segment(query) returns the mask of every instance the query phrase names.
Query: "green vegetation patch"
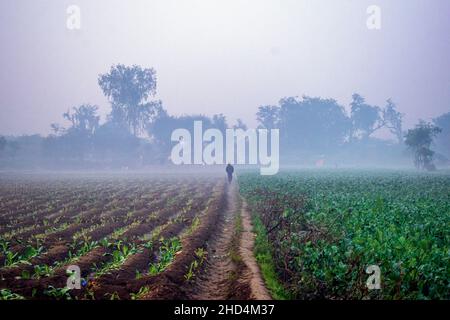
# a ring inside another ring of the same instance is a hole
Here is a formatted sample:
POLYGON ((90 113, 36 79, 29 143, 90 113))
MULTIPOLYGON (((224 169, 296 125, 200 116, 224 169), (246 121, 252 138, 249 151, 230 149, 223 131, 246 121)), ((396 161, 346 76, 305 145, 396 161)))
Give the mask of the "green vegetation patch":
POLYGON ((257 215, 254 215, 253 220, 253 230, 256 234, 254 251, 256 259, 260 267, 263 278, 266 285, 270 292, 272 297, 277 300, 283 300, 290 299, 291 295, 284 287, 278 279, 276 268, 272 255, 273 249, 268 240, 265 228, 260 219, 257 215))
POLYGON ((257 235, 257 256, 263 273, 268 273, 264 261, 273 261, 273 272, 295 298, 310 299, 324 298, 335 299, 449 299, 450 258, 450 172, 430 173, 410 171, 380 170, 367 171, 337 170, 304 170, 288 172, 269 177, 251 173, 244 174, 239 178, 241 191, 253 212, 258 214, 255 224, 257 235), (365 284, 369 276, 365 271, 369 265, 378 265, 381 271, 381 290, 369 290, 365 284), (261 241, 263 226, 269 243, 261 241), (270 244, 272 251, 266 248, 270 244))

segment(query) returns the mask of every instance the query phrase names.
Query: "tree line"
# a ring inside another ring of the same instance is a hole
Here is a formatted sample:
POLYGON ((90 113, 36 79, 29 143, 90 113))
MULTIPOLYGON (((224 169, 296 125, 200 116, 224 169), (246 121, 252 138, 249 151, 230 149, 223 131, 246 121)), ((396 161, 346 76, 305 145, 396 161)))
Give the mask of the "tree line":
MULTIPOLYGON (((229 124, 224 114, 216 114, 212 116, 186 114, 179 116, 170 115, 160 100, 156 100, 157 77, 155 69, 120 65, 113 65, 108 72, 97 77, 99 86, 109 101, 111 110, 102 124, 98 112, 98 105, 85 104, 72 108, 62 115, 69 125, 51 124, 52 133, 45 137, 40 136, 0 137, 0 166, 13 166, 109 168, 124 167, 137 167, 156 164, 160 165, 170 163, 169 155, 172 147, 171 134, 174 129, 181 128, 192 129, 195 120, 201 120, 205 129, 216 128, 224 132, 229 127, 247 129, 246 123, 239 119, 234 125, 229 124)), ((348 111, 335 100, 308 96, 282 98, 277 105, 260 106, 255 116, 260 128, 280 129, 281 164, 310 164, 320 159, 333 166, 382 163, 404 164, 412 158, 416 168, 434 170, 434 160, 441 164, 447 164, 450 157, 450 112, 428 122, 422 120, 413 128, 406 131, 402 128, 404 115, 399 112, 395 103, 389 98, 383 107, 369 104, 361 95, 354 93, 348 111), (389 131, 395 139, 391 140, 378 139, 373 135, 381 130, 389 131)))

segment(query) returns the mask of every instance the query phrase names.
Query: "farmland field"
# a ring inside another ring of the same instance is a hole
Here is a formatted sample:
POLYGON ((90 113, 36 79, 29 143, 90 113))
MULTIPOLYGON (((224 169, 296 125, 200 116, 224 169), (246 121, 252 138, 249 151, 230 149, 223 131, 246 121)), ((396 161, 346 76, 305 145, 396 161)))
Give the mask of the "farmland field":
POLYGON ((381 171, 311 170, 289 172, 273 177, 264 177, 249 173, 240 176, 240 188, 255 216, 255 225, 259 231, 260 242, 256 248, 257 257, 273 294, 280 298, 318 299, 450 299, 450 173, 423 173, 388 170, 381 171), (365 283, 369 276, 365 271, 370 264, 380 267, 381 290, 369 290, 365 283))
MULTIPOLYGON (((187 175, 181 177, 174 175, 84 175, 78 178, 76 174, 56 175, 24 175, 4 174, 0 179, 0 299, 170 299, 208 296, 210 288, 201 284, 209 279, 194 281, 204 270, 207 262, 221 266, 208 257, 209 251, 208 242, 214 242, 215 233, 221 234, 220 228, 225 222, 227 205, 226 196, 229 189, 224 178, 187 175), (81 273, 81 290, 67 290, 66 285, 68 277, 66 268, 70 265, 79 266, 81 273)), ((233 226, 234 218, 227 222, 233 226)), ((233 295, 228 291, 221 294, 233 295)))
POLYGON ((450 272, 450 173, 418 173, 410 171, 296 170, 266 178, 250 171, 239 174, 237 183, 228 184, 222 175, 190 174, 27 174, 1 173, 0 178, 0 299, 257 299, 261 298, 292 299, 448 299, 450 272), (368 290, 366 268, 370 265, 379 266, 381 273, 381 290, 368 290), (68 290, 68 266, 80 267, 80 288, 68 290))

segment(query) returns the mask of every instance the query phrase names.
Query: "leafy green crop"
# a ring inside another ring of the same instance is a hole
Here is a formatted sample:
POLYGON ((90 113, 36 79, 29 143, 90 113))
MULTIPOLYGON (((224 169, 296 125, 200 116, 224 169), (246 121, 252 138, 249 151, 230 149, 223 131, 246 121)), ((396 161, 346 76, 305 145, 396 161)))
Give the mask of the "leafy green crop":
POLYGON ((120 268, 121 266, 130 256, 140 252, 140 249, 137 248, 135 244, 128 245, 123 243, 120 239, 115 244, 115 249, 111 252, 105 253, 104 256, 111 256, 111 260, 106 263, 100 268, 95 272, 95 277, 99 277, 112 271, 120 268))
POLYGON ((72 300, 72 298, 70 294, 70 289, 66 287, 64 288, 58 288, 51 286, 49 286, 48 289, 44 290, 44 294, 57 300, 72 300))
POLYGON ((450 175, 446 173, 421 173, 406 171, 389 171, 312 170, 288 172, 271 178, 248 173, 239 177, 240 191, 246 198, 253 212, 261 218, 270 241, 274 248, 272 253, 279 278, 294 296, 300 298, 361 299, 365 298, 382 299, 449 299, 450 258, 450 175), (381 290, 367 290, 366 281, 369 276, 365 271, 368 265, 378 265, 381 270, 381 290))
POLYGON ((30 245, 26 246, 24 250, 20 253, 11 251, 9 247, 9 242, 2 242, 2 251, 5 256, 4 266, 9 267, 13 267, 20 264, 30 264, 30 260, 38 256, 44 252, 44 248, 37 243, 36 246, 30 245))
POLYGON ((161 240, 161 245, 159 249, 159 253, 157 262, 150 264, 149 271, 149 275, 154 275, 158 274, 162 272, 171 264, 174 259, 176 254, 181 251, 182 247, 180 239, 176 237, 164 240, 161 240))
POLYGON ((26 299, 22 296, 12 292, 10 290, 6 289, 1 289, 0 292, 0 300, 23 300, 26 299))

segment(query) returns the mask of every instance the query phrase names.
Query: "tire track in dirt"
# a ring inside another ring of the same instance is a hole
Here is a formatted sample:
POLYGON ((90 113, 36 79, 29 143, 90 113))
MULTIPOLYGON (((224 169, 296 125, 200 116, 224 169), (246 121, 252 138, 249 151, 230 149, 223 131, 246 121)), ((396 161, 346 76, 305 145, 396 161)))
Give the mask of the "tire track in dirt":
POLYGON ((209 244, 208 251, 209 251, 207 264, 203 274, 199 275, 196 282, 189 299, 200 300, 226 300, 230 299, 245 300, 270 300, 271 298, 265 286, 260 273, 259 268, 253 255, 254 239, 250 216, 246 209, 245 201, 239 196, 237 183, 233 182, 227 190, 226 207, 224 211, 221 215, 215 238, 209 244), (237 230, 237 221, 240 221, 240 230, 237 230))
POLYGON ((241 212, 241 217, 242 229, 240 246, 239 250, 243 261, 246 266, 246 270, 243 274, 243 278, 249 283, 252 295, 250 299, 261 300, 271 300, 271 297, 265 285, 258 265, 255 257, 254 256, 255 235, 252 230, 252 225, 251 216, 247 208, 247 204, 243 198, 240 196, 241 212))

